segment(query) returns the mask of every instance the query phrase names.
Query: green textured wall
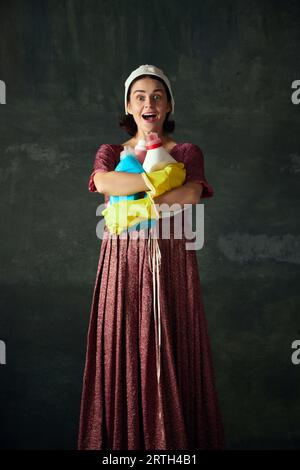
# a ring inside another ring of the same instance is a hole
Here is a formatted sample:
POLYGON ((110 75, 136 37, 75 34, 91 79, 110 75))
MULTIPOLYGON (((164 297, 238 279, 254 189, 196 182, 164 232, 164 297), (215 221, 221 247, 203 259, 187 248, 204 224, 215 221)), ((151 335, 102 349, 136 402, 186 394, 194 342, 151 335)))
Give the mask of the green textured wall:
POLYGON ((247 1, 79 1, 18 1, 0 0, 0 79, 6 83, 6 104, 0 105, 1 257, 0 271, 1 299, 0 338, 6 345, 6 364, 0 365, 1 389, 1 414, 0 447, 5 448, 76 448, 76 443, 87 328, 101 241, 96 236, 96 208, 102 197, 88 193, 87 182, 97 148, 103 143, 121 143, 128 137, 118 127, 117 117, 123 110, 124 79, 140 64, 154 64, 163 69, 171 80, 176 100, 174 140, 197 143, 204 152, 207 179, 214 188, 215 196, 205 202, 205 246, 197 254, 214 357, 217 384, 229 448, 300 448, 300 366, 291 362, 291 342, 300 338, 299 314, 300 310, 299 275, 300 252, 299 214, 300 139, 300 106, 291 102, 291 83, 300 78, 300 5, 298 1, 251 0, 247 1))

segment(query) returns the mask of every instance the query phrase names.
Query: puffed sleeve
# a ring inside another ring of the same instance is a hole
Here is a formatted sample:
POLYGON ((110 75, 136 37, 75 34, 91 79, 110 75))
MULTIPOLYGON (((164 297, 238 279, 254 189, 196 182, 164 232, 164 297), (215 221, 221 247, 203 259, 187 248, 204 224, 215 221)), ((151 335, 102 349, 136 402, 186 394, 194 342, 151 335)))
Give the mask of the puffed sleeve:
POLYGON ((95 186, 93 178, 98 171, 102 172, 106 172, 113 171, 116 165, 115 154, 110 144, 102 144, 99 148, 96 154, 94 162, 93 170, 89 178, 88 186, 89 192, 97 192, 96 186, 95 186))
POLYGON ((203 184, 203 189, 201 197, 202 198, 212 197, 214 193, 213 187, 207 182, 205 175, 204 162, 204 158, 203 154, 201 150, 197 145, 189 143, 185 149, 184 162, 186 170, 186 178, 185 182, 195 182, 203 184))

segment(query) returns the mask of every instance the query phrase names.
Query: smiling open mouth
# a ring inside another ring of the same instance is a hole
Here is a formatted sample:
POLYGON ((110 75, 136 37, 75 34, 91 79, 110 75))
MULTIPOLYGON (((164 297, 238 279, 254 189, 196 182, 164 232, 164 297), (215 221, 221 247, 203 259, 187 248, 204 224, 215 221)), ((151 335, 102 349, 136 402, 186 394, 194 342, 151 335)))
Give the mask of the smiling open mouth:
POLYGON ((147 121, 148 122, 154 122, 157 118, 157 114, 152 113, 146 114, 146 113, 142 115, 143 119, 147 121))

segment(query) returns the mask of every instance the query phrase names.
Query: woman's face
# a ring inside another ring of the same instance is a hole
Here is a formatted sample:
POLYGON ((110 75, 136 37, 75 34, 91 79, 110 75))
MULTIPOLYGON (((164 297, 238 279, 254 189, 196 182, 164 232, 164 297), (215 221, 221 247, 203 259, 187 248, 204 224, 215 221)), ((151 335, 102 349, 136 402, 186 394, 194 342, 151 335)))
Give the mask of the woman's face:
POLYGON ((166 91, 163 84, 159 80, 153 79, 149 77, 145 77, 135 82, 132 86, 128 104, 127 107, 127 111, 132 114, 138 128, 138 131, 142 131, 145 133, 152 132, 157 132, 162 133, 163 124, 167 113, 171 110, 171 103, 168 103, 166 91), (146 114, 156 114, 153 118, 147 119, 143 116, 146 114))

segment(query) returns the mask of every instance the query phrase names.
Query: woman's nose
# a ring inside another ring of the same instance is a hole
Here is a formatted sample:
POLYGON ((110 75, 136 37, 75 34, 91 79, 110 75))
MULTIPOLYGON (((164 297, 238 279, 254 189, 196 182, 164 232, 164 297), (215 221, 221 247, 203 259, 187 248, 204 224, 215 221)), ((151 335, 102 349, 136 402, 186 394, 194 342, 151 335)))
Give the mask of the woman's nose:
POLYGON ((145 106, 149 106, 149 107, 153 105, 154 104, 154 100, 153 97, 149 97, 149 96, 145 98, 145 106))

